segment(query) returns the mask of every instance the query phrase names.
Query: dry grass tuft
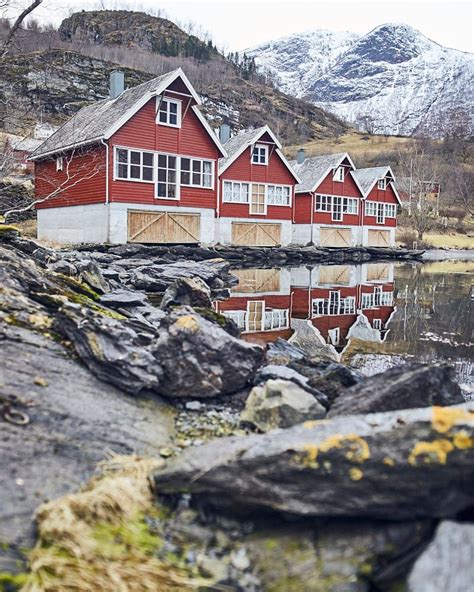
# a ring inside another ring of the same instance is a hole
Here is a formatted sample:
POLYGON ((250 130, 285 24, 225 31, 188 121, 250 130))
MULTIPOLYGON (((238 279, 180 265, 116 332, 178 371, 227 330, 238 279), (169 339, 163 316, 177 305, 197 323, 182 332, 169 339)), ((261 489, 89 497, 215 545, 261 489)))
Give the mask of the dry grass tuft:
POLYGON ((101 474, 93 479, 79 492, 42 505, 36 514, 39 540, 30 557, 31 572, 21 592, 89 592, 96 589, 105 592, 179 591, 192 590, 206 583, 182 564, 179 558, 165 559, 158 555, 163 543, 159 534, 150 530, 149 519, 159 518, 161 512, 154 504, 154 500, 148 481, 148 475, 162 464, 162 460, 129 456, 113 456, 110 460, 100 465, 101 474))

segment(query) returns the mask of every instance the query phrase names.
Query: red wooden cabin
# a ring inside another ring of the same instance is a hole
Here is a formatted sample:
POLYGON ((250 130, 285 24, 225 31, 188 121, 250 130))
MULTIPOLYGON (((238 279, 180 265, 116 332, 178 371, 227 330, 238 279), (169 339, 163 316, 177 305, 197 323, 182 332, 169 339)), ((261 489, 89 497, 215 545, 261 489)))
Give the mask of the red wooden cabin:
POLYGON ((241 133, 229 139, 223 144, 228 156, 221 159, 219 163, 219 175, 220 179, 218 215, 218 241, 222 244, 252 245, 265 246, 285 245, 291 243, 292 212, 294 196, 294 188, 299 179, 281 152, 281 144, 267 125, 257 129, 241 133))

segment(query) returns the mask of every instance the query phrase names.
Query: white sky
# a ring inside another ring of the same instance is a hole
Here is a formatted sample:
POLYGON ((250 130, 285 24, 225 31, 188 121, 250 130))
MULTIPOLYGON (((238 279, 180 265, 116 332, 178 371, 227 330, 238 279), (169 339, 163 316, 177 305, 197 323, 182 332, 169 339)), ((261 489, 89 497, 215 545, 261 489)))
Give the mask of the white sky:
POLYGON ((293 33, 322 28, 366 33, 378 25, 389 22, 402 22, 412 26, 442 45, 466 51, 474 51, 473 33, 474 3, 470 0, 383 0, 367 2, 362 0, 206 0, 175 0, 171 1, 147 0, 44 0, 41 17, 58 23, 68 12, 91 8, 100 8, 103 4, 108 8, 163 10, 166 16, 175 22, 193 22, 203 30, 209 32, 214 42, 221 48, 232 51, 240 50, 293 33))

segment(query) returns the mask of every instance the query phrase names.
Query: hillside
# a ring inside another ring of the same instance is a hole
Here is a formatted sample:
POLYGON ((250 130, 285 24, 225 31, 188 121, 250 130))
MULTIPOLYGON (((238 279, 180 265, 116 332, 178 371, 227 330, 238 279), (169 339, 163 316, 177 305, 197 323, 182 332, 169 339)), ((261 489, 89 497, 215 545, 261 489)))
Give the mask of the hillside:
POLYGON ((404 24, 384 24, 362 36, 324 31, 316 31, 302 35, 295 35, 249 50, 249 55, 254 57, 259 68, 277 78, 284 91, 306 99, 371 132, 390 134, 443 136, 453 117, 463 114, 465 127, 472 130, 472 89, 474 81, 474 55, 443 47, 427 38, 418 31, 404 24))
POLYGON ((204 43, 187 34, 169 21, 139 13, 119 11, 80 12, 63 21, 57 32, 45 34, 24 30, 18 44, 19 52, 0 61, 0 101, 5 107, 2 117, 8 131, 18 132, 18 126, 26 128, 39 118, 56 124, 60 123, 84 105, 107 96, 109 72, 119 67, 125 71, 126 85, 131 86, 178 67, 182 67, 203 98, 203 110, 215 128, 223 122, 229 123, 235 131, 268 123, 286 144, 330 137, 342 133, 348 129, 339 119, 308 102, 285 94, 266 83, 261 76, 252 76, 244 65, 236 65, 217 52, 211 43, 204 43))

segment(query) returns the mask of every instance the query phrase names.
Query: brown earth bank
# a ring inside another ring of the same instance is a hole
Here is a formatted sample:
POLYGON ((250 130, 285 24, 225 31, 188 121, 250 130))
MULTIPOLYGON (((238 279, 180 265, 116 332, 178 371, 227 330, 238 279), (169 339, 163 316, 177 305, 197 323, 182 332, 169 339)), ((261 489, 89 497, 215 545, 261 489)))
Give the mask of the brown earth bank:
POLYGON ((425 587, 430 570, 449 592, 468 589, 473 565, 464 559, 472 553, 474 405, 464 401, 449 364, 408 364, 369 378, 322 355, 316 356, 281 340, 265 349, 241 340, 237 326, 211 309, 211 299, 224 298, 236 280, 222 250, 191 247, 146 247, 139 245, 53 250, 21 237, 13 227, 0 224, 0 467, 2 499, 0 506, 0 591, 189 590, 358 592, 407 590, 417 592, 440 589, 425 587), (463 544, 457 557, 445 550, 463 544))

